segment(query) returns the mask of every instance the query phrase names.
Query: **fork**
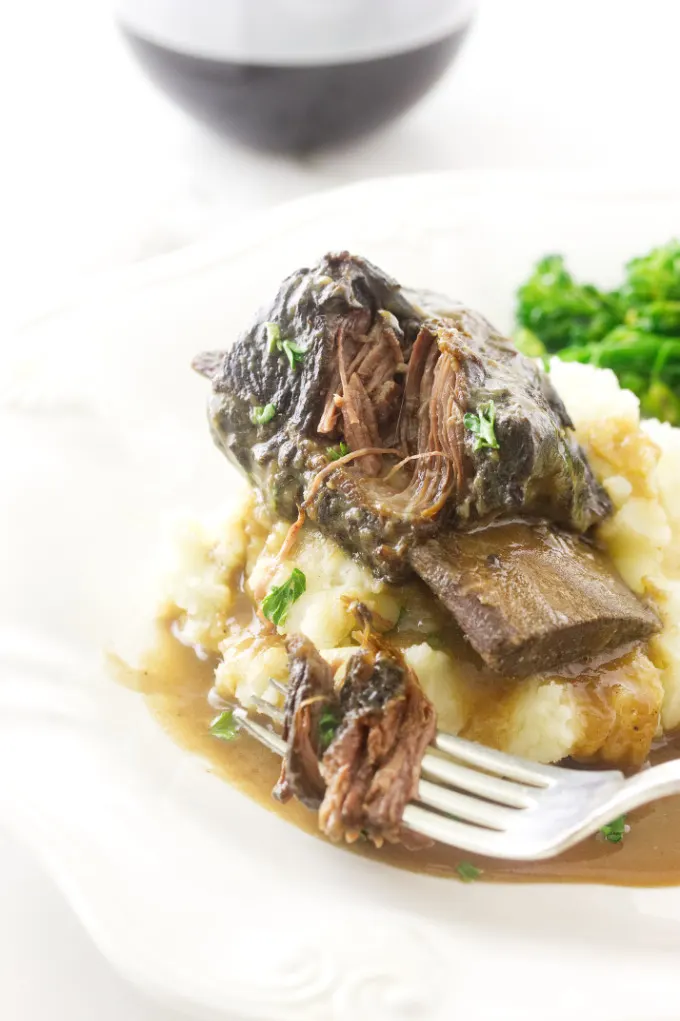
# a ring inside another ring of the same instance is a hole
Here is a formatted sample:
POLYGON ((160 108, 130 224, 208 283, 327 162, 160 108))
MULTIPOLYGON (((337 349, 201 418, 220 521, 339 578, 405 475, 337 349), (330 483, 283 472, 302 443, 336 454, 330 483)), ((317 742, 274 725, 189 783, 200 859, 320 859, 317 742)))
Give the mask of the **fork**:
MULTIPOLYGON (((528 861, 552 858, 595 832, 614 819, 639 806, 680 792, 680 761, 670 761, 645 770, 630 778, 615 770, 592 771, 545 765, 525 760, 437 730, 433 743, 423 759, 416 797, 404 808, 403 823, 410 829, 436 841, 485 856, 528 861)), ((232 713, 239 726, 279 756, 283 756, 287 746, 279 734, 250 718, 245 709, 237 708, 232 713)), ((255 709, 279 724, 283 722, 283 711, 261 698, 254 698, 255 709)), ((280 691, 285 692, 285 685, 269 681, 280 691)))

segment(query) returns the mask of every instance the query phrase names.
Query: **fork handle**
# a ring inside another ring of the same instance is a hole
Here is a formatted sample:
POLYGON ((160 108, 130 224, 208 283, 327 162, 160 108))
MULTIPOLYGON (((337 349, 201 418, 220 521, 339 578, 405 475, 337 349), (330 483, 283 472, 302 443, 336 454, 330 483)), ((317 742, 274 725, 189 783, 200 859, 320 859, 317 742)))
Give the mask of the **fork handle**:
POLYGON ((652 801, 680 793, 680 759, 666 762, 650 768, 628 779, 612 800, 612 818, 625 813, 652 801))

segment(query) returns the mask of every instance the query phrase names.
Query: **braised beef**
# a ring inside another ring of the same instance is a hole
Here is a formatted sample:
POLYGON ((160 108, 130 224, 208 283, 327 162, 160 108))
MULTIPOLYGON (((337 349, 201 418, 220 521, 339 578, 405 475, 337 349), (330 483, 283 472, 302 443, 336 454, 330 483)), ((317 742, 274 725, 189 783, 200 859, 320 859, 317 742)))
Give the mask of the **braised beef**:
POLYGON ((542 562, 549 573, 555 552, 540 543, 533 549, 532 599, 547 609, 534 634, 518 634, 511 616, 519 610, 510 573, 494 571, 484 561, 476 566, 477 601, 461 599, 461 580, 447 551, 449 542, 470 530, 514 520, 548 523, 554 536, 587 533, 612 510, 575 438, 569 416, 546 374, 476 313, 447 299, 407 292, 370 263, 345 252, 326 256, 316 267, 298 271, 284 281, 274 302, 260 312, 254 324, 221 359, 212 353, 198 357, 194 366, 211 380, 210 423, 217 445, 245 472, 278 515, 294 521, 302 506, 305 516, 388 582, 405 581, 415 570, 443 600, 491 667, 521 673, 551 667, 648 635, 658 626, 654 614, 631 594, 604 556, 589 563, 578 544, 565 537, 561 559, 563 580, 572 587, 568 608, 550 614, 552 595, 540 581, 542 562), (260 425, 252 409, 272 404, 276 414, 260 425), (497 632, 495 643, 487 639, 491 620, 497 632), (486 440, 479 436, 483 419, 486 440))
POLYGON ((290 686, 286 701, 285 736, 288 748, 275 794, 283 799, 295 795, 311 808, 319 808, 319 826, 332 839, 353 841, 362 836, 380 844, 383 840, 404 842, 415 846, 420 842, 416 835, 405 832, 401 822, 404 807, 416 795, 422 758, 435 733, 436 722, 434 708, 423 693, 412 670, 405 663, 400 653, 369 639, 350 659, 339 691, 334 692, 330 670, 312 644, 301 635, 288 637, 290 686))
POLYGON ((610 504, 573 437, 567 412, 546 375, 478 315, 450 301, 445 316, 433 311, 431 298, 407 300, 397 283, 365 260, 342 253, 328 256, 315 268, 301 270, 284 281, 273 305, 260 311, 255 323, 217 365, 214 352, 198 357, 193 364, 214 384, 209 416, 217 444, 264 490, 277 512, 292 520, 307 495, 307 514, 352 551, 361 554, 383 576, 406 571, 405 548, 448 523, 458 527, 503 514, 544 517, 580 532, 608 514, 610 504), (397 454, 420 456, 389 485, 373 477, 381 468, 380 455, 369 453, 352 466, 336 468, 332 487, 324 486, 309 499, 311 481, 328 459, 328 446, 341 438, 351 450, 390 448, 397 454), (495 403, 495 430, 502 453, 475 448, 475 436, 464 428, 463 418, 491 402, 495 403), (250 420, 253 406, 274 405, 277 414, 263 426, 250 420), (287 338, 303 353, 292 368, 281 346, 287 338), (353 509, 361 527, 347 527, 345 517, 353 509), (376 549, 376 540, 398 552, 396 558, 376 549), (272 346, 271 326, 280 340, 272 346))
POLYGON ((334 690, 332 670, 310 640, 300 633, 288 636, 289 682, 286 699, 283 735, 287 748, 279 780, 273 794, 284 802, 295 796, 309 808, 318 809, 323 799, 326 785, 320 770, 320 760, 323 753, 322 741, 324 730, 322 723, 326 714, 333 720, 338 710, 338 700, 334 690))
POLYGON ((653 610, 638 600, 618 576, 614 574, 603 552, 577 535, 542 524, 514 522, 471 532, 450 532, 411 550, 411 562, 435 593, 456 618, 471 644, 491 668, 506 675, 521 676, 553 669, 583 658, 585 649, 590 656, 604 653, 658 630, 659 622, 653 610))

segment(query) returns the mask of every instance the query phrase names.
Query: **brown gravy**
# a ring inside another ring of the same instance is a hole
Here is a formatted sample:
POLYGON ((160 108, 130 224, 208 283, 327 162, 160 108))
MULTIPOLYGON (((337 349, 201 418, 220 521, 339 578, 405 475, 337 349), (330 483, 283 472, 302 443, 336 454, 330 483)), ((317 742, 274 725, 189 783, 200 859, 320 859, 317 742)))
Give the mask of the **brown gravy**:
MULTIPOLYGON (((173 637, 169 624, 160 624, 157 642, 139 671, 116 664, 116 672, 123 683, 142 692, 153 715, 175 742, 206 759, 213 771, 266 808, 318 838, 326 839, 318 832, 315 815, 296 802, 282 806, 270 794, 280 769, 277 758, 247 735, 227 744, 209 735, 208 726, 216 714, 206 699, 214 678, 211 662, 199 660, 192 649, 184 647, 173 637)), ((484 870, 484 880, 499 882, 532 881, 584 882, 644 886, 680 885, 680 795, 633 812, 626 818, 631 828, 620 845, 613 845, 595 836, 556 858, 532 864, 474 857, 474 863, 484 870)), ((440 844, 420 852, 410 852, 399 846, 385 846, 379 850, 368 844, 355 844, 350 850, 396 867, 443 877, 455 876, 458 863, 472 857, 440 844)), ((678 749, 669 745, 652 755, 653 764, 678 754, 678 749)))

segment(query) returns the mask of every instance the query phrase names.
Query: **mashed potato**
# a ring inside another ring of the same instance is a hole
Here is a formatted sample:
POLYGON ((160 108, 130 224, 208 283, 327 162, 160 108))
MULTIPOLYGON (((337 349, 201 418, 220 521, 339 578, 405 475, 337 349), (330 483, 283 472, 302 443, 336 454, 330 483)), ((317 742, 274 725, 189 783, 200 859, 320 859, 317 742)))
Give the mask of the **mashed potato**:
POLYGON ((419 584, 397 587, 381 582, 314 529, 304 529, 283 566, 275 559, 289 527, 282 521, 272 525, 252 494, 227 519, 212 527, 193 522, 184 525, 175 548, 175 569, 169 584, 166 611, 176 616, 179 639, 217 656, 215 683, 218 693, 248 705, 254 695, 275 702, 281 698, 269 679, 286 680, 285 632, 303 631, 340 672, 352 650, 356 620, 350 605, 361 600, 371 609, 377 627, 401 645, 423 688, 436 706, 440 728, 540 761, 557 761, 569 755, 588 761, 616 764, 641 764, 655 736, 680 726, 680 541, 680 430, 652 421, 641 424, 637 397, 621 389, 612 371, 553 360, 550 374, 574 421, 577 436, 616 508, 599 532, 623 578, 638 594, 655 599, 664 627, 645 652, 638 649, 602 670, 590 669, 572 676, 538 676, 519 681, 488 676, 462 641, 450 641, 451 620, 419 584), (294 566, 305 572, 307 590, 292 606, 277 636, 260 637, 252 623, 254 608, 271 586, 285 581, 294 566))

